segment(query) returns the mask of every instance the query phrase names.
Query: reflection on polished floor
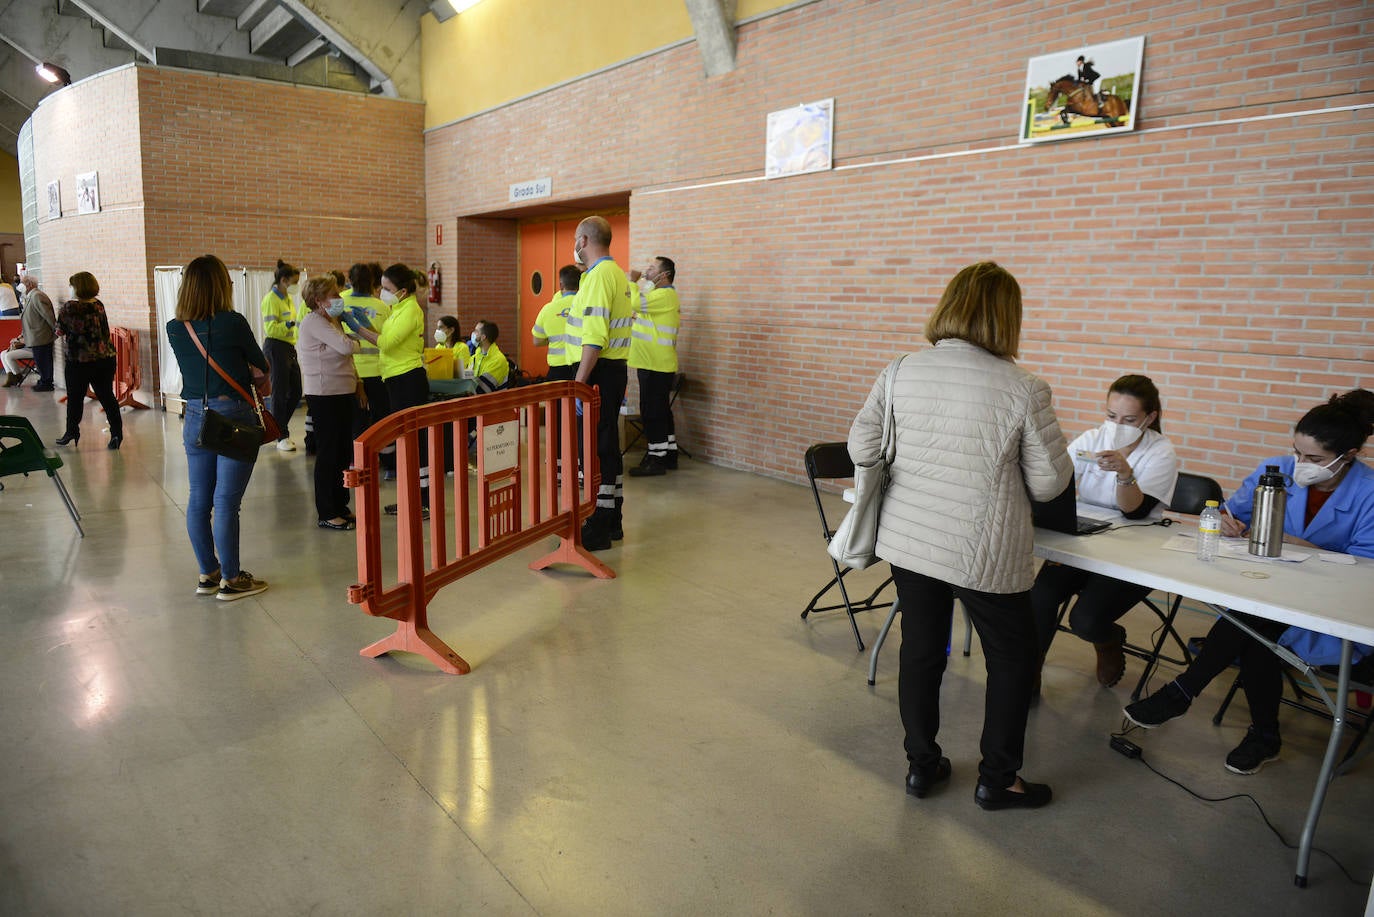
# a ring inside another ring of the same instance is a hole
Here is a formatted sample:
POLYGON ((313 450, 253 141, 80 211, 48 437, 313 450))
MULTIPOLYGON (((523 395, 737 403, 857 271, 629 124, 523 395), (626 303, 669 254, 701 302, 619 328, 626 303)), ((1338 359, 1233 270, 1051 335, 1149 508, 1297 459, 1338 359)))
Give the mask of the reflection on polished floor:
MULTIPOLYGON (((448 587, 430 607, 433 627, 475 666, 470 676, 444 676, 412 658, 361 659, 356 651, 389 630, 345 601, 355 573, 354 536, 315 528, 307 456, 264 450, 245 502, 244 565, 272 588, 233 605, 196 598, 194 564, 184 531, 186 477, 178 417, 145 410, 127 416, 123 451, 106 452, 96 408, 78 450, 62 451, 88 536, 79 539, 49 481, 10 477, 0 498, 0 636, 7 651, 0 675, 0 914, 366 914, 458 912, 568 914, 1206 913, 1359 914, 1369 894, 1316 854, 1307 891, 1292 887, 1294 853, 1280 846, 1249 802, 1203 803, 1107 748, 1128 688, 1097 689, 1090 646, 1066 637, 1055 645, 1028 735, 1026 775, 1053 784, 1056 801, 1042 812, 985 813, 973 805, 983 659, 954 654, 946 677, 943 741, 955 768, 951 786, 922 801, 904 796, 894 639, 872 690, 844 619, 798 620, 799 610, 828 573, 810 495, 804 488, 686 460, 670 477, 627 480, 626 541, 602 556, 620 575, 603 583, 576 571, 528 572, 534 548, 448 587)), ((1245 728, 1243 701, 1220 728, 1210 723, 1218 688, 1189 717, 1138 738, 1152 764, 1205 796, 1252 792, 1287 839, 1296 842, 1324 743, 1325 723, 1284 711, 1284 758, 1252 778, 1234 777, 1221 764, 1245 728)), ((1334 783, 1317 839, 1367 883, 1374 857, 1372 762, 1334 783)), ((27 387, 0 395, 0 413, 25 413, 49 442, 60 433, 60 405, 27 387)), ((1208 621, 1192 614, 1184 633, 1204 633, 1208 621)), ((861 622, 867 639, 882 621, 861 622)))

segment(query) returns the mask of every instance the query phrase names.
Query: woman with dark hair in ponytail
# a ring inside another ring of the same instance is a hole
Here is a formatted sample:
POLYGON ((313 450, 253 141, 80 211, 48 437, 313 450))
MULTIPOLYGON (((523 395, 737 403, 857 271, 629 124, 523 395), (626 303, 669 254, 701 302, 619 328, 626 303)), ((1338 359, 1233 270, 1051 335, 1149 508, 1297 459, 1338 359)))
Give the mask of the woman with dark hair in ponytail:
MULTIPOLYGON (((1162 434, 1160 394, 1150 377, 1132 374, 1120 377, 1109 386, 1105 406, 1105 422, 1075 439, 1068 448, 1075 465, 1076 490, 1079 501, 1119 512, 1128 519, 1158 519, 1172 500, 1180 465, 1172 443, 1162 434)), ((1126 631, 1116 622, 1150 593, 1151 588, 1069 566, 1046 562, 1037 577, 1030 595, 1040 644, 1041 666, 1057 630, 1059 609, 1065 600, 1077 596, 1068 616, 1073 634, 1094 645, 1097 655, 1096 677, 1101 686, 1112 687, 1123 677, 1126 665, 1124 651, 1126 631)), ((1038 678, 1033 693, 1039 694, 1038 678)))
POLYGON ((296 305, 294 294, 301 272, 279 259, 274 275, 274 283, 261 302, 265 338, 263 350, 270 366, 271 393, 267 406, 278 423, 282 434, 277 443, 277 450, 285 452, 296 451, 290 438, 289 422, 303 395, 302 380, 296 348, 298 327, 305 310, 296 305))
MULTIPOLYGON (((1284 543, 1374 558, 1374 471, 1359 460, 1359 453, 1374 429, 1374 394, 1360 389, 1334 397, 1306 413, 1295 428, 1292 454, 1264 460, 1225 504, 1222 520, 1222 533, 1233 538, 1246 534, 1253 510, 1255 489, 1267 466, 1276 465, 1289 481, 1284 524, 1284 543)), ((1136 724, 1150 729, 1183 714, 1209 682, 1239 658, 1240 676, 1253 720, 1245 737, 1227 757, 1225 768, 1236 774, 1252 774, 1279 756, 1281 744, 1277 717, 1282 693, 1283 663, 1275 653, 1227 619, 1220 617, 1211 629, 1198 656, 1181 676, 1147 698, 1124 708, 1126 717, 1136 724)), ((1251 630, 1267 639, 1279 642, 1312 665, 1340 663, 1341 641, 1336 638, 1261 618, 1236 613, 1251 630)), ((1352 661, 1357 663, 1374 652, 1374 648, 1355 644, 1352 661)))

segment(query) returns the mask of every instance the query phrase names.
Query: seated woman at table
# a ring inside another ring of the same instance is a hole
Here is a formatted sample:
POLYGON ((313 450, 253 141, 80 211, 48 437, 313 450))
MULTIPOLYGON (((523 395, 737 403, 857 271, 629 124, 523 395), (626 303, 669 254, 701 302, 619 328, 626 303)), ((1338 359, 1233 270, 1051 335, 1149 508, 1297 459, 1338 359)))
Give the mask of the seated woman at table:
MULTIPOLYGON (((1154 382, 1144 375, 1124 375, 1110 385, 1106 398, 1104 423, 1073 440, 1068 451, 1074 462, 1079 501, 1117 511, 1131 520, 1159 518, 1172 499, 1178 475, 1179 462, 1173 446, 1160 430, 1161 401, 1154 382)), ((1069 626, 1075 635, 1093 644, 1097 654, 1096 675, 1099 684, 1110 688, 1125 674, 1125 630, 1116 622, 1150 593, 1151 588, 1056 563, 1044 564, 1031 590, 1042 666, 1057 629, 1059 608, 1069 597, 1078 596, 1069 614, 1069 626)))
MULTIPOLYGON (((1361 389, 1337 396, 1309 411, 1296 425, 1292 455, 1265 459, 1226 503, 1222 518, 1223 534, 1234 537, 1245 534, 1252 514, 1254 490, 1266 465, 1276 465, 1290 478, 1284 523, 1285 543, 1374 558, 1374 472, 1357 458, 1374 427, 1374 394, 1361 389)), ((1211 681, 1237 659, 1252 720, 1244 740, 1226 758, 1226 768, 1236 774, 1252 774, 1280 755, 1278 715, 1282 690, 1282 660, 1267 647, 1224 618, 1217 619, 1200 652, 1182 675, 1150 696, 1125 708, 1126 718, 1149 729, 1185 713, 1192 702, 1211 681)), ((1324 665, 1340 662, 1340 639, 1237 612, 1235 616, 1260 635, 1288 647, 1311 664, 1324 665)), ((1374 649, 1356 643, 1351 661, 1357 662, 1374 649)))

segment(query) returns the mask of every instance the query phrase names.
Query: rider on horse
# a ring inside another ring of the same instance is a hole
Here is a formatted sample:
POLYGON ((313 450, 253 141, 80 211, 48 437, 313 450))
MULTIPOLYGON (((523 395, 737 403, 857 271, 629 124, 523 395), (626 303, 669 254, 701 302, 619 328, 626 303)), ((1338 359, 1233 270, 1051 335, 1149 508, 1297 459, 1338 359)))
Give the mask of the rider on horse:
POLYGON ((1081 54, 1076 61, 1077 72, 1076 78, 1079 83, 1086 86, 1100 104, 1104 101, 1104 95, 1095 88, 1095 82, 1100 78, 1100 74, 1095 70, 1091 61, 1086 60, 1081 54))

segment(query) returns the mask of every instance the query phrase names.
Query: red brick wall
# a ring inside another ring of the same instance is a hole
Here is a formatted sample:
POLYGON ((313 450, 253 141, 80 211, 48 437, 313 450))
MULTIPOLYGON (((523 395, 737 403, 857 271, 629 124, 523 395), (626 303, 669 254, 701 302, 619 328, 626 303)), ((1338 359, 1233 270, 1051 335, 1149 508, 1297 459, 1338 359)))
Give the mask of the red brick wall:
POLYGON ((1147 372, 1162 388, 1165 426, 1191 471, 1217 476, 1229 489, 1264 456, 1287 450, 1292 426, 1305 409, 1335 391, 1373 383, 1369 362, 1374 356, 1374 210, 1374 109, 1211 126, 1212 122, 1374 102, 1370 2, 1062 3, 1053 9, 983 0, 916 4, 830 0, 741 27, 737 68, 707 80, 695 45, 677 48, 426 135, 430 221, 504 208, 509 182, 550 175, 558 200, 631 190, 632 263, 660 253, 676 258, 683 301, 682 363, 692 382, 681 403, 679 438, 708 460, 792 479, 801 476, 801 454, 810 442, 841 438, 877 372, 897 351, 922 346, 921 327, 949 276, 969 261, 996 258, 1019 276, 1026 304, 1022 361, 1055 386, 1057 410, 1070 437, 1099 421, 1106 384, 1122 372, 1147 372), (1015 147, 1027 57, 1074 48, 1090 35, 1092 41, 1147 36, 1137 131, 1129 136, 1015 147), (970 150, 973 155, 691 189, 695 185, 760 176, 767 112, 832 95, 836 99, 835 162, 839 167, 970 150))
POLYGON ((90 269, 99 279, 114 322, 144 332, 144 387, 157 383, 153 266, 186 263, 196 255, 213 252, 233 267, 272 268, 279 257, 315 273, 362 260, 419 264, 424 252, 423 108, 419 104, 307 87, 141 66, 115 71, 58 92, 40 107, 35 123, 35 157, 40 191, 53 176, 61 179, 66 217, 42 226, 45 280, 53 290, 65 291, 65 278, 76 269, 90 269), (99 171, 102 213, 75 218, 75 173, 99 171))
POLYGON ((66 298, 70 275, 89 270, 100 283, 100 298, 106 306, 112 324, 139 330, 146 350, 151 321, 148 312, 150 279, 145 270, 145 250, 142 169, 138 132, 137 69, 125 66, 48 96, 33 114, 34 160, 43 259, 40 281, 56 305, 66 298), (77 214, 76 175, 97 171, 100 211, 93 214, 77 214), (63 215, 56 221, 47 220, 47 184, 59 180, 63 215))

